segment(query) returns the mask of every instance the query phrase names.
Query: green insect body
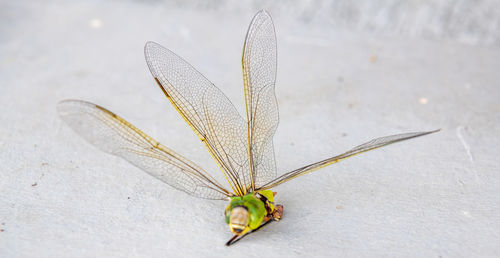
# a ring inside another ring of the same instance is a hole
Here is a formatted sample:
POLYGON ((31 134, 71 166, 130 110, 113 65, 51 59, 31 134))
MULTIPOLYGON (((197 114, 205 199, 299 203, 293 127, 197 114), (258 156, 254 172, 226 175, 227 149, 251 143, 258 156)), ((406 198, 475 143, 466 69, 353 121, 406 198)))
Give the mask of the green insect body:
POLYGON ((264 219, 269 213, 273 213, 275 211, 274 200, 274 193, 270 190, 264 190, 252 193, 242 196, 238 196, 232 197, 230 202, 225 211, 225 219, 227 224, 230 224, 231 229, 233 221, 231 221, 232 215, 236 210, 235 208, 239 207, 243 207, 248 213, 247 220, 241 223, 246 224, 244 229, 241 231, 245 231, 257 229, 262 223, 264 219))

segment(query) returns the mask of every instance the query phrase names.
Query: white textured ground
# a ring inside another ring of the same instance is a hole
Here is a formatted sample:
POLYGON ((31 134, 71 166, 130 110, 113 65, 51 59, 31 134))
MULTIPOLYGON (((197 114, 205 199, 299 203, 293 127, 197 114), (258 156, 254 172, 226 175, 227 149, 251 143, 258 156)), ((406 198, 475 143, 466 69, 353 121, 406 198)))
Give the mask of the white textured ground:
MULTIPOLYGON (((488 1, 450 11, 456 15, 443 17, 443 25, 425 13, 448 8, 446 4, 427 8, 408 19, 426 18, 416 23, 383 12, 363 21, 363 10, 345 15, 331 21, 346 24, 329 24, 325 0, 315 7, 282 3, 273 5, 245 1, 240 8, 234 4, 224 7, 156 2, 25 1, 20 3, 2 1, 0 9, 0 257, 107 257, 111 256, 158 257, 179 254, 186 256, 343 256, 500 257, 500 175, 498 158, 500 154, 500 62, 498 4, 488 1), (57 101, 68 98, 84 99, 100 104, 119 114, 161 142, 195 161, 215 175, 220 173, 201 144, 164 97, 152 79, 143 57, 143 44, 149 40, 157 41, 184 57, 222 89, 243 113, 243 101, 240 57, 246 29, 254 12, 265 6, 274 17, 278 39, 278 79, 276 88, 280 111, 280 125, 275 136, 276 156, 279 173, 337 154, 374 137, 403 132, 442 128, 441 132, 358 156, 277 187, 278 199, 285 207, 285 218, 227 249, 223 244, 231 235, 223 219, 224 202, 200 200, 173 189, 117 158, 102 153, 76 135, 58 118, 55 108, 57 101), (457 22, 452 21, 461 11, 470 14, 457 22), (391 16, 399 22, 396 28, 391 27, 391 16)), ((414 7, 406 5, 392 12, 419 11, 416 0, 414 7)), ((332 17, 342 14, 342 5, 337 5, 332 17)), ((374 8, 365 2, 367 12, 374 8)), ((394 6, 396 1, 383 1, 394 6)))

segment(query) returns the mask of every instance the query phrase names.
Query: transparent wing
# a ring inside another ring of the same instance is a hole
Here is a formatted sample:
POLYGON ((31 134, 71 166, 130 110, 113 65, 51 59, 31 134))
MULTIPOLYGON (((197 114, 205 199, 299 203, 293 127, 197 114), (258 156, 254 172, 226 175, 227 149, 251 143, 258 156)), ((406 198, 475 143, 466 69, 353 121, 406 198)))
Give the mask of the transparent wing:
POLYGON ((354 148, 340 155, 323 160, 298 169, 292 171, 284 174, 281 176, 269 182, 264 185, 258 190, 262 190, 271 188, 281 184, 299 176, 312 172, 316 170, 335 163, 342 160, 353 156, 362 153, 398 142, 421 136, 439 131, 439 130, 433 131, 408 133, 389 136, 377 138, 354 148))
POLYGON ((232 195, 205 171, 192 162, 157 142, 123 119, 111 112, 97 105, 88 102, 77 100, 66 100, 59 103, 57 107, 60 116, 71 128, 95 146, 108 153, 121 157, 142 170, 177 189, 194 196, 209 199, 223 199, 232 195))
POLYGON ((151 73, 167 97, 197 135, 204 143, 210 153, 221 169, 236 195, 244 195, 251 182, 248 163, 246 131, 246 123, 226 96, 206 78, 188 63, 174 53, 154 42, 148 42, 145 47, 145 57, 151 73))
POLYGON ((265 11, 260 11, 254 17, 250 25, 246 36, 242 61, 243 67, 245 100, 246 106, 248 129, 247 127, 249 164, 253 182, 252 188, 255 189, 267 182, 276 177, 276 169, 273 142, 273 136, 277 127, 279 119, 278 108, 275 92, 275 84, 277 64, 277 48, 275 30, 271 16, 265 11))

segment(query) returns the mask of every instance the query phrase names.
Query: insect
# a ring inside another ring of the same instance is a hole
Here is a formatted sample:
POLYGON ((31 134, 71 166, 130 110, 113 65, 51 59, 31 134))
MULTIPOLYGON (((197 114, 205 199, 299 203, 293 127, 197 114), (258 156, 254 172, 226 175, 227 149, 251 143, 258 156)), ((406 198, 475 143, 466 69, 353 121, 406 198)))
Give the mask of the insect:
POLYGON ((206 78, 188 63, 171 51, 151 41, 145 44, 145 56, 147 64, 156 82, 167 98, 203 143, 220 168, 229 186, 230 190, 218 182, 208 173, 193 162, 159 143, 119 116, 100 106, 80 100, 65 100, 59 103, 57 107, 61 118, 75 131, 88 141, 105 152, 119 156, 156 178, 177 189, 196 197, 229 201, 225 214, 225 220, 234 236, 225 244, 229 246, 248 234, 256 231, 273 221, 279 221, 283 215, 283 206, 276 204, 274 200, 275 194, 270 189, 285 182, 355 155, 391 144, 432 133, 437 131, 407 133, 377 138, 356 147, 342 154, 317 162, 277 176, 274 153, 273 136, 278 124, 278 107, 275 95, 275 87, 277 56, 275 29, 270 15, 265 11, 260 11, 254 16, 246 35, 242 57, 246 120, 241 116, 227 97, 206 78))

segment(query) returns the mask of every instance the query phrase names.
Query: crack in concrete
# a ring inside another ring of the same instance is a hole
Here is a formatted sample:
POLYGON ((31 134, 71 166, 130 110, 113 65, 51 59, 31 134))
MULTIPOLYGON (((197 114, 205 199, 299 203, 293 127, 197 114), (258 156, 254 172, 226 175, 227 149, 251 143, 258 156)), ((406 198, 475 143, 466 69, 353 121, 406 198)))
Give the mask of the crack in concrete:
POLYGON ((465 129, 465 127, 460 125, 456 129, 456 134, 458 139, 459 139, 463 146, 465 150, 469 160, 470 161, 472 165, 472 169, 474 173, 476 180, 480 181, 479 180, 479 178, 478 173, 475 167, 475 160, 472 154, 471 148, 465 139, 463 132, 465 129))
POLYGON ((462 126, 458 126, 456 129, 456 134, 459 139, 464 147, 464 148, 466 151, 468 157, 472 164, 474 165, 474 159, 472 155, 470 147, 463 136, 462 131, 464 131, 464 127, 462 126))

